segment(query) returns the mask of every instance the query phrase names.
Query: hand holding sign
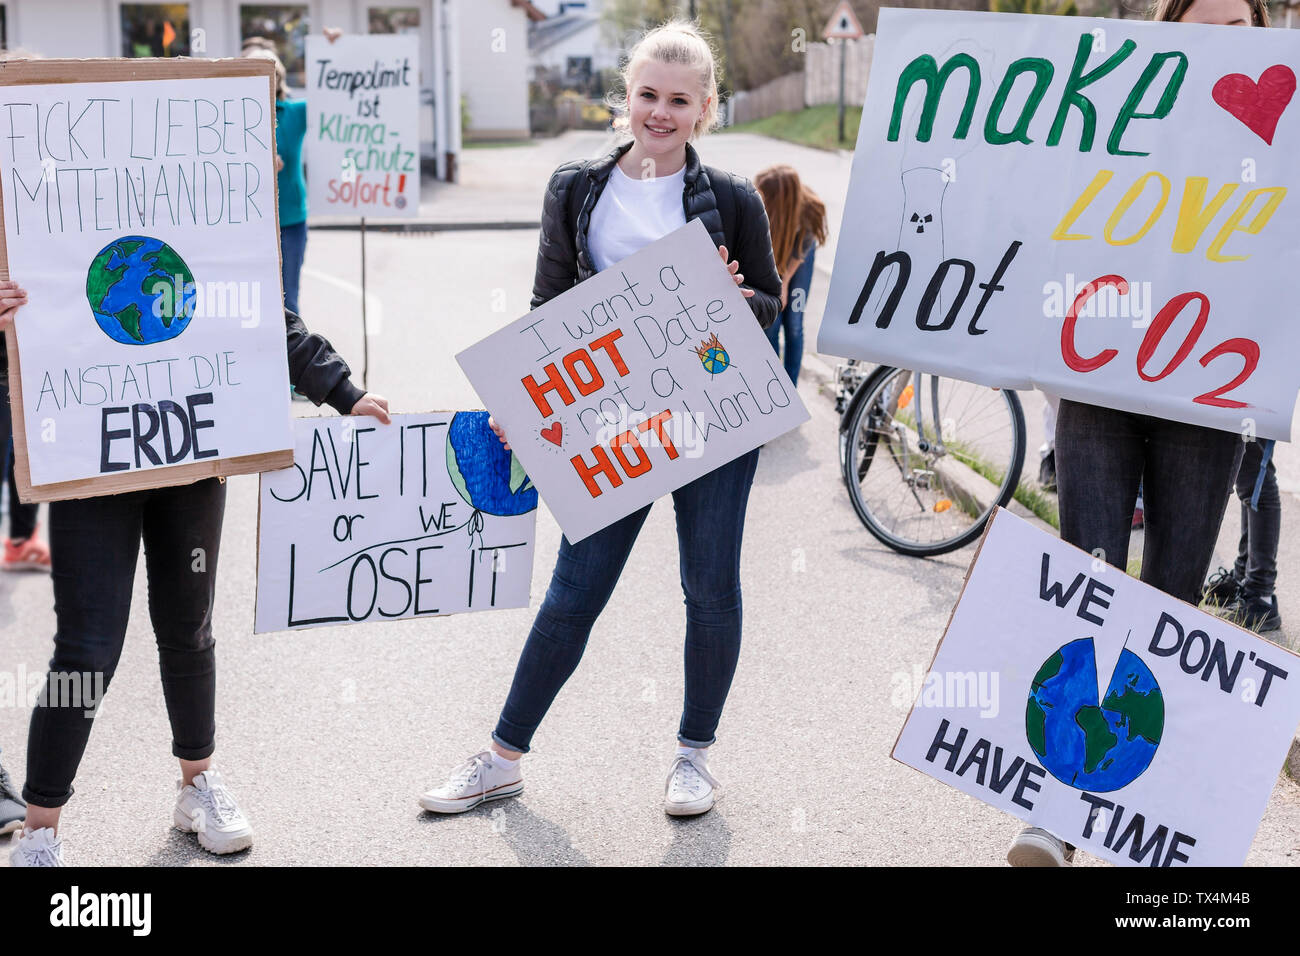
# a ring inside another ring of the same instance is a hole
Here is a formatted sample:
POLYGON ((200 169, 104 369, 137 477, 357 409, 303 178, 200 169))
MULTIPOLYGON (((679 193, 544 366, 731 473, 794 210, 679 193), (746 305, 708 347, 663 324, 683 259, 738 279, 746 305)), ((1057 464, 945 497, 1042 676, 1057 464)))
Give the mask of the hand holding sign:
MULTIPOLYGON (((728 254, 726 246, 719 246, 718 251, 721 259, 725 263, 737 286, 741 286, 744 276, 738 272, 739 266, 739 262, 735 260, 728 261, 728 254)), ((749 298, 754 295, 754 290, 750 289, 743 288, 739 289, 744 297, 749 298)))
POLYGON ((388 399, 374 393, 367 392, 360 398, 349 413, 354 416, 371 416, 376 418, 383 424, 387 425, 391 423, 388 406, 388 399))
POLYGON ((4 332, 13 323, 18 310, 28 302, 28 294, 14 280, 0 280, 0 332, 4 332))

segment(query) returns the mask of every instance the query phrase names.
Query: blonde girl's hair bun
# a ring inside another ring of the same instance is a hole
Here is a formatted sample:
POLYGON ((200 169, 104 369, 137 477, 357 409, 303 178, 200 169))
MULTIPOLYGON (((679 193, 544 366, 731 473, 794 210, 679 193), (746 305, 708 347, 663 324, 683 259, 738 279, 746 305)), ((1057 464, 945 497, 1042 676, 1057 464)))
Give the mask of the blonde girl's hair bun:
POLYGON ((708 39, 693 22, 682 19, 673 19, 645 33, 632 47, 620 72, 622 88, 611 91, 606 98, 606 104, 615 115, 614 128, 626 133, 629 127, 626 99, 639 68, 649 62, 685 65, 697 77, 700 99, 708 101, 703 114, 694 124, 691 139, 698 138, 716 127, 719 119, 716 57, 708 39))

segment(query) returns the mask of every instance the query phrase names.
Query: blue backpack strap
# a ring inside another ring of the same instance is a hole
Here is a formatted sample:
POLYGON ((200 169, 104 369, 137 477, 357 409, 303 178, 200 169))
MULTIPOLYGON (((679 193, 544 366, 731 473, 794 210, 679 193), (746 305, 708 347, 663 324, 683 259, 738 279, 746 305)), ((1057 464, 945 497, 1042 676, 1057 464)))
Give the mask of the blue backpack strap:
POLYGON ((1259 502, 1268 467, 1273 455, 1276 440, 1265 440, 1262 444, 1261 462, 1250 502, 1251 510, 1259 511, 1259 502))

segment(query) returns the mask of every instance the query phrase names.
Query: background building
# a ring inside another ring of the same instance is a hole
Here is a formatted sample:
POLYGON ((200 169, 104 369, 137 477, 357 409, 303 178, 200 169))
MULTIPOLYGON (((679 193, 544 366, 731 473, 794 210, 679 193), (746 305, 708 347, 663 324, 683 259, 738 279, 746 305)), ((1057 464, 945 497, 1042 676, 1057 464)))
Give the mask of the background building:
POLYGON ((454 178, 462 136, 462 96, 468 123, 465 134, 471 137, 524 137, 528 136, 527 29, 530 21, 544 20, 544 14, 526 0, 418 0, 388 4, 354 0, 312 0, 295 3, 244 3, 237 0, 191 0, 187 2, 126 2, 122 0, 3 0, 0 4, 0 47, 24 48, 47 57, 168 56, 229 57, 238 56, 245 37, 262 36, 275 40, 289 72, 290 86, 301 89, 305 79, 304 37, 329 25, 351 33, 416 33, 420 39, 421 135, 423 157, 442 179, 454 178))

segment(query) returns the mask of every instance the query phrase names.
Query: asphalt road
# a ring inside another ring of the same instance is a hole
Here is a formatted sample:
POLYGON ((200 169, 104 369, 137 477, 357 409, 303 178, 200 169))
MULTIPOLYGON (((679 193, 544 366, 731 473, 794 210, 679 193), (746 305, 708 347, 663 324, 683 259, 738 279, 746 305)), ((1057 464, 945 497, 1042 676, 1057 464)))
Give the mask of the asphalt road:
MULTIPOLYGON (((94 731, 62 828, 70 861, 88 864, 835 864, 998 865, 1018 822, 888 758, 911 695, 900 690, 927 666, 961 586, 971 550, 927 561, 904 558, 876 543, 857 522, 838 476, 835 415, 816 381, 807 377, 799 389, 814 418, 764 449, 751 499, 744 555, 746 643, 711 765, 728 789, 719 809, 697 820, 672 820, 661 812, 663 777, 672 755, 682 692, 682 608, 671 503, 656 505, 579 670, 559 697, 524 763, 525 795, 451 819, 423 814, 415 798, 466 756, 485 746, 553 561, 560 533, 544 507, 540 513, 532 608, 444 618, 253 636, 255 574, 256 478, 231 479, 215 614, 219 673, 217 762, 257 830, 252 852, 216 859, 169 826, 176 775, 147 610, 145 576, 138 574, 127 650, 94 731)), ((537 241, 532 230, 369 236, 370 384, 402 411, 474 407, 476 401, 452 354, 526 311, 537 241)), ((358 235, 316 232, 309 241, 302 314, 359 367, 358 235)), ((35 575, 0 577, 0 678, 39 674, 48 658, 55 624, 48 581, 35 575)), ((1281 777, 1248 862, 1275 865, 1300 863, 1300 788, 1281 777)), ((6 765, 22 780, 28 711, 23 700, 0 700, 0 739, 6 765)))

